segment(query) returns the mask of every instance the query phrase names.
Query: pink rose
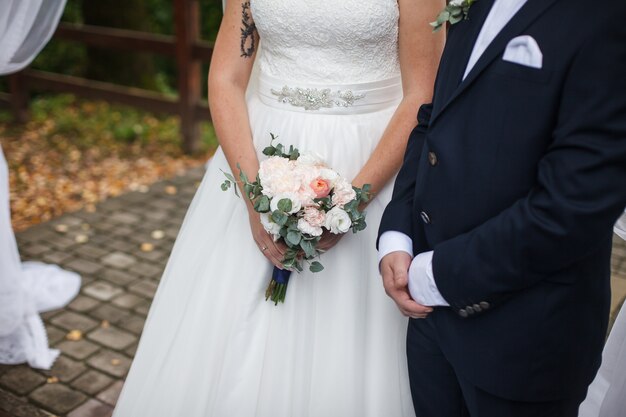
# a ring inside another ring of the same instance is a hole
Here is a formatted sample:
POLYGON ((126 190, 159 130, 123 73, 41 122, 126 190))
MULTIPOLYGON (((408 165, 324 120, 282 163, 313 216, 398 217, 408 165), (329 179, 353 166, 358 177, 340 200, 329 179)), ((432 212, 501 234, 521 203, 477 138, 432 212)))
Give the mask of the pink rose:
POLYGON ((310 184, 311 189, 312 189, 316 196, 316 198, 323 198, 329 195, 331 187, 329 181, 322 178, 315 178, 310 184))
POLYGON ((338 181, 334 189, 334 193, 332 198, 332 202, 333 206, 338 206, 342 208, 346 204, 350 202, 356 198, 356 193, 353 188, 351 183, 343 179, 338 181))
POLYGON ((308 207, 304 209, 304 214, 303 218, 307 223, 313 227, 320 227, 325 224, 326 216, 324 211, 317 209, 313 207, 308 207))

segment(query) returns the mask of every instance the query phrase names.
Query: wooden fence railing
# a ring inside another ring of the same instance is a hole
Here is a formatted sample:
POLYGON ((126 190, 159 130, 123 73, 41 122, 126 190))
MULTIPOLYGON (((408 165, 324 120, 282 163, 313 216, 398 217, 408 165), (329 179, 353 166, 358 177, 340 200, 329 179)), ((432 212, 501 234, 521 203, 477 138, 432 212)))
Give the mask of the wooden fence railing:
POLYGON ((168 36, 111 28, 61 23, 53 37, 107 49, 147 52, 171 57, 176 60, 178 77, 177 84, 178 96, 174 98, 146 90, 90 80, 71 76, 27 69, 9 77, 9 88, 10 94, 0 93, 0 101, 10 105, 18 122, 25 122, 28 117, 29 90, 39 90, 72 93, 83 97, 121 103, 155 112, 179 115, 184 150, 189 153, 197 149, 199 136, 199 122, 210 120, 210 114, 207 104, 201 100, 201 63, 210 61, 213 48, 212 43, 200 40, 200 21, 198 0, 173 0, 175 36, 168 36))

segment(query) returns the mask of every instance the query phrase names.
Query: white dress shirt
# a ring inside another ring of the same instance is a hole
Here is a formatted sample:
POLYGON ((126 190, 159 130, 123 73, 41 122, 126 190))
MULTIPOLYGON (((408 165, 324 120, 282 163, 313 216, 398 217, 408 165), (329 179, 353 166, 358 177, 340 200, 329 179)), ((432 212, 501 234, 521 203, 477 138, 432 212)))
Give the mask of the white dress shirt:
MULTIPOLYGON (((491 10, 480 32, 467 65, 463 80, 467 76, 478 60, 498 34, 528 0, 495 0, 491 10)), ((419 254, 413 259, 409 271, 409 292, 415 301, 426 306, 449 306, 437 288, 432 268, 433 250, 419 254)), ((379 241, 379 260, 391 252, 402 251, 409 253, 413 258, 412 239, 403 233, 396 231, 389 231, 382 234, 379 241)))

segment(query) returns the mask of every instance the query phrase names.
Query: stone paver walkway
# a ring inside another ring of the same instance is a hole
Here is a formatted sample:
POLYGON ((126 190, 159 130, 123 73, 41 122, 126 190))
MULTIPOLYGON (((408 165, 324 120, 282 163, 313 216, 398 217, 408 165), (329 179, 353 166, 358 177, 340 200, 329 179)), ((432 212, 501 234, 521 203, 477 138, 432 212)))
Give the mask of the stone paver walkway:
MULTIPOLYGON (((23 258, 59 264, 63 267, 80 273, 83 278, 81 293, 67 308, 44 314, 51 345, 61 350, 62 354, 51 371, 45 372, 31 369, 25 365, 0 366, 0 417, 30 417, 53 416, 84 417, 109 417, 112 412, 136 348, 148 309, 184 215, 203 173, 201 169, 195 169, 183 176, 154 185, 144 192, 134 192, 101 203, 93 213, 77 212, 31 228, 17 236, 23 258)), ((626 295, 626 244, 616 238, 612 262, 614 295, 613 312, 626 295)))

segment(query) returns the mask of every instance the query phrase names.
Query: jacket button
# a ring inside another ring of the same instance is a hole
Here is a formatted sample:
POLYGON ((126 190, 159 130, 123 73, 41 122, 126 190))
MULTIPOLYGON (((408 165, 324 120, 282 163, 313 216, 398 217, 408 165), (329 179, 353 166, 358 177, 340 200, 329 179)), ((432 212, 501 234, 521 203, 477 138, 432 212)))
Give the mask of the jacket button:
POLYGON ((475 312, 472 306, 468 306, 464 309, 468 312, 467 313, 471 315, 475 313, 475 312))
POLYGON ((429 216, 426 212, 422 211, 420 214, 422 221, 426 224, 430 224, 431 222, 431 220, 429 216))
POLYGON ((469 316, 468 312, 464 309, 460 309, 458 312, 459 316, 461 316, 463 318, 467 318, 469 316))
POLYGON ((475 304, 471 307, 473 307, 474 311, 479 313, 480 311, 481 313, 482 309, 479 304, 475 304))
POLYGON ((438 158, 436 154, 436 153, 431 151, 431 152, 428 153, 428 158, 429 164, 433 167, 437 165, 438 163, 438 158))
POLYGON ((490 304, 487 302, 484 301, 479 303, 480 307, 484 310, 486 310, 490 308, 490 304))

